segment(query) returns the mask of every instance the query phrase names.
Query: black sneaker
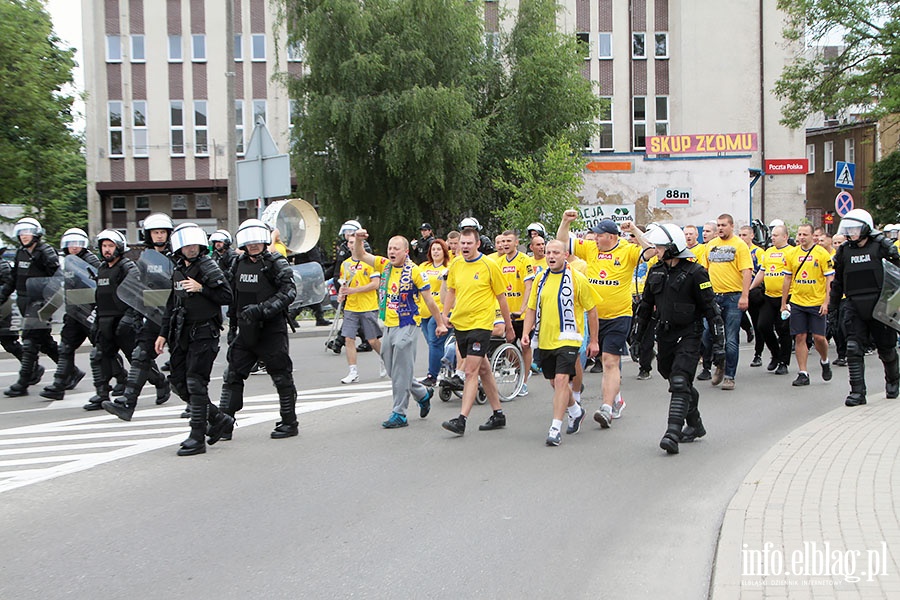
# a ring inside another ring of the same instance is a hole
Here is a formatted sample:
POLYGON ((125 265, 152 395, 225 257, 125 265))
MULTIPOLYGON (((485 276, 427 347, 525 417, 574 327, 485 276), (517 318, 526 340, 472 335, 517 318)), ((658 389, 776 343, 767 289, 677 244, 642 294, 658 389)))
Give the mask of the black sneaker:
POLYGON ((810 384, 810 379, 808 374, 800 372, 796 379, 792 382, 792 386, 806 386, 810 384))
POLYGON ((697 377, 697 380, 702 381, 712 380, 712 375, 709 369, 703 368, 701 372, 697 377))
POLYGON ((756 355, 752 360, 750 364, 750 367, 758 367, 762 366, 762 360, 760 356, 756 355))
POLYGON ((847 363, 846 358, 840 357, 831 362, 835 366, 843 367, 847 366, 847 363))
POLYGON ((428 387, 427 389, 426 396, 421 400, 416 401, 418 402, 420 409, 420 418, 426 418, 430 412, 431 408, 431 399, 434 394, 434 387, 428 387))
POLYGON ((505 414, 492 414, 489 418, 484 424, 479 426, 479 431, 485 431, 497 429, 505 427, 506 421, 505 414))
POLYGON ((775 370, 778 366, 779 365, 779 361, 775 358, 773 357, 770 361, 766 367, 767 371, 771 372, 775 370))
POLYGON ((457 390, 459 391, 463 390, 465 381, 455 373, 446 380, 447 385, 453 390, 457 390))
POLYGON ((368 352, 373 351, 373 347, 367 342, 361 342, 357 347, 357 351, 360 352, 368 352))
POLYGON ((435 377, 429 375, 420 381, 421 384, 427 387, 434 387, 437 385, 437 381, 435 377))
POLYGON ((594 364, 591 368, 589 372, 592 373, 602 373, 603 371, 603 366, 601 361, 600 360, 596 360, 594 364))
POLYGON ((322 318, 316 320, 316 326, 328 326, 332 325, 332 321, 327 319, 322 318))
POLYGON ((466 424, 457 417, 450 420, 442 423, 442 427, 447 430, 457 435, 462 436, 465 432, 466 424))
POLYGON ((824 381, 830 381, 832 378, 832 371, 830 363, 823 363, 825 364, 820 363, 822 370, 822 377, 824 381))
POLYGON ((639 372, 636 378, 638 380, 647 380, 651 379, 651 373, 648 371, 643 370, 639 370, 639 372))
POLYGON ((774 372, 777 375, 784 375, 788 374, 789 371, 787 365, 784 363, 780 363, 777 367, 774 372))

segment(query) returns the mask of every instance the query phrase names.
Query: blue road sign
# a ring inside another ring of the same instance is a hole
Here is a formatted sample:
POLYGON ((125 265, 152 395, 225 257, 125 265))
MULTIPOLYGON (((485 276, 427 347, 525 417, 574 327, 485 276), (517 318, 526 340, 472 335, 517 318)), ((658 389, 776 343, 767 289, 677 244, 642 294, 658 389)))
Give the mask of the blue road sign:
POLYGON ((850 163, 842 161, 837 161, 835 168, 835 187, 843 189, 854 189, 855 173, 855 163, 850 163))
POLYGON ((835 208, 837 213, 842 217, 854 208, 854 201, 852 195, 846 191, 842 191, 837 194, 835 201, 835 208))

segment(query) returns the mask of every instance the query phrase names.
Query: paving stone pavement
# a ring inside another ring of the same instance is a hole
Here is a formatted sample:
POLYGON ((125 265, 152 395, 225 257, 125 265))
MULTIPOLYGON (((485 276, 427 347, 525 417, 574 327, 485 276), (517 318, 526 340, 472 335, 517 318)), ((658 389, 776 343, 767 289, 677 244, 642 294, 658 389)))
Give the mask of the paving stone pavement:
POLYGON ((710 593, 713 600, 800 599, 900 598, 900 400, 886 400, 883 394, 869 397, 868 406, 836 409, 793 431, 770 450, 748 474, 727 508, 720 534, 710 593))

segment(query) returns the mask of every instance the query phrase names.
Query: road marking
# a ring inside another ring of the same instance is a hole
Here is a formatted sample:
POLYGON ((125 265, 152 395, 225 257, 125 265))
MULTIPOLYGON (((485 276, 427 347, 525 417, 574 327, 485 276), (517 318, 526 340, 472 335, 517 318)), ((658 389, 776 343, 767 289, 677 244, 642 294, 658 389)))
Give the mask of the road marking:
MULTIPOLYGON (((114 461, 166 447, 174 447, 186 437, 187 421, 178 418, 184 406, 180 401, 137 411, 132 422, 123 422, 112 415, 104 414, 0 430, 0 493, 85 470, 114 461)), ((331 387, 298 391, 297 415, 388 397, 391 393, 390 381, 369 384, 331 387)), ((244 407, 239 414, 240 429, 277 419, 279 415, 278 394, 264 394, 244 398, 244 407)), ((90 394, 76 394, 85 397, 68 399, 50 404, 66 404, 57 408, 69 408, 82 405, 90 394)), ((39 410, 58 407, 49 406, 39 410)))

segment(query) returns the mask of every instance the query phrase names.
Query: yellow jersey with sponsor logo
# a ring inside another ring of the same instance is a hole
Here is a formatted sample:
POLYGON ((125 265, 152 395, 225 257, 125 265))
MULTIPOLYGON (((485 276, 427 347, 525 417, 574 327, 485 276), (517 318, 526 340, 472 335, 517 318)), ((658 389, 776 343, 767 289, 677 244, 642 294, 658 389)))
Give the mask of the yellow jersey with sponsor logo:
POLYGON ((451 323, 456 329, 465 330, 481 329, 490 331, 493 327, 497 295, 505 293, 505 285, 496 260, 479 253, 477 258, 470 261, 458 256, 450 265, 447 276, 447 288, 455 290, 456 297, 451 316, 451 323))
POLYGON ((418 295, 431 292, 428 278, 418 265, 413 264, 408 258, 406 265, 401 267, 394 267, 386 257, 376 256, 374 270, 382 276, 390 264, 390 273, 387 283, 386 292, 384 324, 388 327, 393 327, 411 325, 419 326, 421 319, 418 309, 418 295))
POLYGON ((691 259, 688 259, 689 261, 696 262, 706 267, 705 259, 707 251, 707 246, 703 243, 699 243, 692 248, 688 249, 694 254, 695 258, 691 259))
POLYGON ((546 257, 540 259, 536 259, 532 257, 532 265, 533 271, 536 277, 541 271, 548 269, 546 257))
MULTIPOLYGON (((511 260, 507 255, 499 255, 497 261, 505 286, 505 293, 510 312, 518 312, 527 301, 524 297, 526 282, 534 279, 534 271, 531 260, 525 253, 518 252, 511 260)), ((521 312, 518 320, 524 320, 524 311, 521 312)))
POLYGON ((746 269, 752 272, 753 266, 749 248, 745 242, 737 236, 733 235, 727 240, 717 237, 706 243, 707 251, 700 264, 708 269, 714 292, 718 294, 743 291, 742 271, 746 269))
MULTIPOLYGON (((436 266, 430 262, 426 262, 419 265, 428 278, 431 289, 431 294, 433 299, 439 310, 443 311, 443 305, 440 298, 441 286, 442 282, 446 277, 448 267, 436 266)), ((431 316, 431 312, 425 302, 423 296, 419 296, 418 301, 420 317, 424 319, 431 316)))
MULTIPOLYGON (((373 268, 365 263, 348 258, 342 264, 340 270, 340 277, 349 288, 359 288, 369 284, 373 278, 380 280, 380 275, 374 272, 373 268)), ((344 310, 354 312, 364 312, 378 310, 378 291, 376 287, 368 292, 355 293, 347 295, 344 310)))
POLYGON ((573 240, 573 254, 588 263, 588 278, 591 284, 599 287, 598 293, 604 298, 604 302, 598 306, 598 315, 600 319, 610 319, 626 316, 632 316, 632 305, 631 282, 636 267, 640 259, 642 248, 638 245, 620 241, 609 251, 599 251, 595 241, 580 239, 573 240))
POLYGON ((539 349, 550 350, 566 346, 581 347, 581 340, 561 339, 560 311, 571 310, 569 317, 575 324, 579 334, 584 335, 584 312, 593 309, 599 301, 587 277, 574 269, 567 269, 573 289, 570 295, 573 303, 572 307, 567 307, 565 302, 561 301, 564 297, 560 289, 563 282, 562 272, 545 271, 532 287, 528 307, 536 310, 540 301, 541 317, 538 344, 539 349), (541 293, 538 299, 539 287, 541 293))
POLYGON ((783 248, 777 248, 772 246, 763 252, 762 259, 762 268, 764 271, 764 287, 766 296, 774 298, 781 298, 784 278, 784 271, 787 259, 793 254, 795 248, 786 244, 783 248))
POLYGON ((833 262, 827 250, 818 245, 814 245, 809 253, 801 247, 797 247, 786 261, 784 274, 790 274, 793 278, 792 282, 791 303, 806 307, 813 307, 822 306, 825 301, 827 280, 826 278, 834 274, 833 262))

